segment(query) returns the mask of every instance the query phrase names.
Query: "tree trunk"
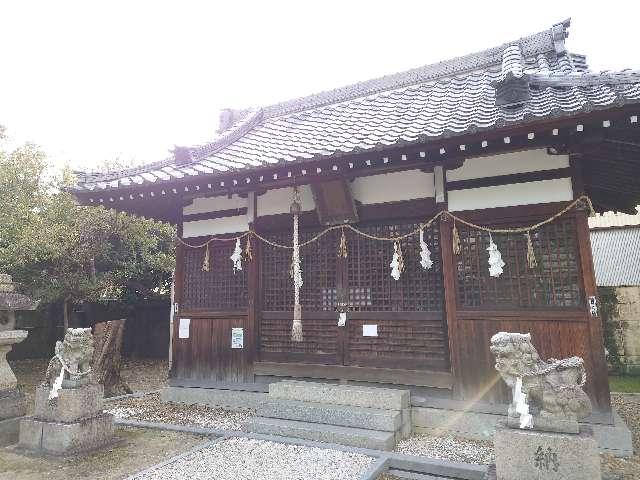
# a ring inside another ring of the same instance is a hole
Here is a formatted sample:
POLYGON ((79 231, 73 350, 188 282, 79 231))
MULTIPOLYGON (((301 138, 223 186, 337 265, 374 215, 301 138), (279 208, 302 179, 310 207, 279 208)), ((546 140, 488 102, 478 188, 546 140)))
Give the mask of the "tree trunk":
POLYGON ((65 298, 63 302, 63 337, 67 334, 66 333, 69 327, 69 298, 65 298))
POLYGON ((105 397, 115 396, 132 393, 131 389, 121 377, 121 364, 122 358, 121 353, 122 349, 124 329, 126 320, 121 319, 106 322, 98 323, 94 325, 94 352, 92 364, 93 374, 96 381, 104 386, 104 393, 105 397))

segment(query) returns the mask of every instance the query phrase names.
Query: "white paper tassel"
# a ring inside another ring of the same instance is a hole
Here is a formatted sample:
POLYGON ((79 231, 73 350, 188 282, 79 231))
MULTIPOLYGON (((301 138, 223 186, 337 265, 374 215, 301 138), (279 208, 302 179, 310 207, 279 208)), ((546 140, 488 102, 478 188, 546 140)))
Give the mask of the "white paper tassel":
POLYGON ((490 242, 487 250, 489 253, 489 270, 490 276, 495 277, 499 277, 503 272, 503 267, 505 266, 505 262, 501 259, 501 254, 492 239, 491 234, 489 234, 490 242))
POLYGON ((50 391, 48 398, 51 400, 58 397, 58 391, 61 389, 64 376, 64 366, 62 366, 59 375, 54 382, 50 391))
POLYGON ((400 278, 403 267, 403 263, 402 256, 398 242, 394 242, 394 253, 390 264, 391 270, 391 275, 396 281, 400 278))
POLYGON ((529 412, 529 406, 527 402, 527 395, 522 392, 522 379, 523 378, 519 377, 516 379, 516 383, 513 390, 513 399, 516 406, 516 413, 520 414, 520 429, 533 429, 533 416, 529 412))
POLYGON ((433 261, 431 259, 431 253, 426 242, 424 240, 424 230, 420 230, 420 264, 422 268, 426 270, 430 269, 433 265, 433 261))
POLYGON ((237 239, 233 253, 230 258, 233 264, 234 273, 242 270, 242 251, 240 243, 240 239, 237 239))

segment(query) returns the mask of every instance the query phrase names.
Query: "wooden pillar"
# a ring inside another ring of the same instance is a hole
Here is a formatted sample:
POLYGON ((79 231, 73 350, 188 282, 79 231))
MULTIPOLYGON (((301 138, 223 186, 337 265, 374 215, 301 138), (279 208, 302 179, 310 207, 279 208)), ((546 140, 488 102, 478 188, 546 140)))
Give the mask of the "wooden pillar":
MULTIPOLYGON (((250 235, 246 240, 252 242, 252 261, 247 260, 248 269, 247 290, 248 288, 247 319, 245 326, 245 338, 249 340, 245 346, 246 352, 246 359, 245 382, 254 382, 253 365, 258 358, 259 338, 259 322, 261 306, 260 270, 262 249, 262 244, 250 235)), ((250 192, 247 199, 247 217, 249 225, 249 229, 253 231, 256 227, 257 209, 257 197, 254 192, 250 192)))
POLYGON ((443 283, 445 304, 445 313, 447 324, 448 340, 450 360, 451 372, 454 377, 453 394, 453 399, 462 399, 463 395, 461 379, 460 365, 459 334, 457 312, 456 277, 456 259, 453 252, 452 237, 453 222, 446 216, 441 217, 440 226, 440 244, 442 260, 443 283))
POLYGON ((583 286, 585 297, 585 314, 588 319, 590 348, 593 372, 587 372, 589 376, 588 381, 592 382, 596 405, 600 410, 609 411, 611 407, 608 380, 608 370, 604 350, 604 342, 602 330, 602 322, 599 312, 595 315, 591 315, 589 303, 590 298, 598 298, 593 264, 587 210, 583 209, 576 212, 576 225, 579 257, 583 281, 583 286))

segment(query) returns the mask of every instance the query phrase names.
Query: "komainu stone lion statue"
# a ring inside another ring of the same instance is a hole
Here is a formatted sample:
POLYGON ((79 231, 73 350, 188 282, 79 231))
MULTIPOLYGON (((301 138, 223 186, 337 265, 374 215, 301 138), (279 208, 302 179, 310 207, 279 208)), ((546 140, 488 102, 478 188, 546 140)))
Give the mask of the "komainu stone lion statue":
POLYGON ((57 397, 57 391, 63 387, 74 387, 87 384, 91 381, 91 362, 94 350, 93 336, 90 328, 69 328, 66 333, 63 341, 56 342, 55 351, 55 355, 51 360, 46 371, 44 384, 52 387, 50 399, 57 397))
POLYGON ((490 350, 496 358, 495 368, 513 392, 513 401, 509 408, 509 425, 515 426, 513 421, 521 415, 522 405, 516 405, 518 398, 524 394, 533 418, 533 428, 544 430, 578 433, 578 421, 590 415, 592 410, 591 401, 582 388, 586 382, 586 374, 583 358, 573 357, 560 360, 550 359, 546 362, 540 359, 538 352, 532 343, 530 334, 499 332, 492 337, 490 350))

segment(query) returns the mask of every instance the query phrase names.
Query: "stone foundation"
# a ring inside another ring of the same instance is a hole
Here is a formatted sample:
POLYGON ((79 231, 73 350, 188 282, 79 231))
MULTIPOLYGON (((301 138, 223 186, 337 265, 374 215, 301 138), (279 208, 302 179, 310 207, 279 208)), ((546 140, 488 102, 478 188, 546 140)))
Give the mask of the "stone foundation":
POLYGON ((528 430, 512 429, 501 423, 496 428, 494 439, 494 446, 496 458, 496 480, 601 480, 600 458, 598 446, 591 430, 584 426, 579 434, 565 434, 528 430))
POLYGON ((82 453, 102 447, 113 442, 114 424, 114 415, 103 413, 103 386, 94 384, 90 384, 77 388, 59 390, 57 398, 49 400, 49 385, 39 385, 36 390, 35 415, 21 419, 18 447, 45 454, 68 455, 82 453))
POLYGON ((83 419, 73 423, 51 422, 29 417, 22 419, 20 423, 19 447, 48 454, 61 454, 65 455, 81 453, 99 448, 109 444, 113 441, 114 426, 112 414, 103 413, 96 416, 83 419))

